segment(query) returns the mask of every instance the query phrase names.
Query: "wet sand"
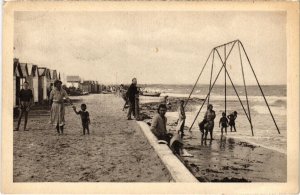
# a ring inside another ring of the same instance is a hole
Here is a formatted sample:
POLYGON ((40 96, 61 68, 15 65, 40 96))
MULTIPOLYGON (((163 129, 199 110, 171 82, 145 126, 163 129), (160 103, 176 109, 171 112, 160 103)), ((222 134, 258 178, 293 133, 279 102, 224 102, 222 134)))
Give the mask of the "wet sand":
POLYGON ((187 133, 184 139, 185 147, 187 151, 195 156, 192 158, 183 158, 186 164, 197 178, 200 181, 209 182, 286 182, 286 155, 282 153, 247 143, 247 142, 225 136, 221 137, 220 135, 214 137, 216 140, 208 140, 201 143, 200 138, 200 133, 196 132, 192 132, 192 134, 187 133))
MULTIPOLYGON (((45 110, 37 110, 31 111, 30 118, 28 124, 29 131, 23 131, 22 123, 19 131, 14 133, 14 143, 13 179, 14 182, 169 182, 172 178, 159 158, 145 138, 136 122, 126 120, 126 113, 121 111, 123 104, 122 99, 111 94, 98 94, 96 95, 82 96, 90 114, 91 121, 90 130, 91 134, 83 136, 82 133, 80 117, 74 113, 70 106, 66 106, 66 119, 65 134, 61 136, 57 135, 55 128, 48 123, 49 119, 49 112, 45 110)), ((82 102, 79 100, 74 103, 78 109, 82 102)), ((16 125, 16 119, 13 124, 16 125)))
MULTIPOLYGON (((184 148, 190 153, 194 155, 194 157, 180 157, 186 166, 195 176, 200 182, 286 182, 287 172, 287 158, 286 154, 245 142, 245 141, 230 137, 235 133, 230 133, 228 128, 228 134, 221 138, 217 124, 216 123, 214 133, 214 140, 212 141, 201 142, 201 138, 200 131, 194 131, 188 132, 188 127, 185 127, 186 136, 184 138, 184 148)), ((147 102, 141 106, 144 119, 150 126, 151 122, 151 119, 156 112, 156 109, 159 103, 153 103, 147 102)), ((176 123, 176 118, 168 117, 167 129, 171 129, 171 133, 175 133, 176 123)), ((171 105, 168 110, 170 112, 175 112, 177 109, 177 103, 179 99, 170 97, 171 105)), ((203 101, 196 99, 192 99, 187 108, 187 111, 193 111, 193 106, 198 105, 203 101)))

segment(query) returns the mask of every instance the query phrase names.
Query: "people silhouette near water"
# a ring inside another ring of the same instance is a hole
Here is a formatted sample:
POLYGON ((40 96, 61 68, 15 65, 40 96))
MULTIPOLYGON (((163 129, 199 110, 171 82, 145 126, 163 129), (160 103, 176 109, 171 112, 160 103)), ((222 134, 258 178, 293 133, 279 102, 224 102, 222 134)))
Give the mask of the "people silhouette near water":
POLYGON ((214 120, 216 116, 215 111, 214 112, 213 107, 211 103, 210 105, 209 103, 208 108, 205 114, 204 118, 206 122, 205 122, 204 126, 204 130, 205 130, 204 134, 202 134, 202 139, 204 138, 206 141, 208 133, 209 131, 210 135, 210 139, 213 140, 213 134, 214 124, 214 120))
POLYGON ((184 100, 180 100, 180 106, 178 108, 178 119, 177 130, 181 132, 181 136, 183 137, 184 135, 184 131, 185 121, 186 117, 184 107, 184 100))
POLYGON ((221 125, 221 135, 223 135, 223 129, 225 129, 225 133, 227 134, 228 120, 226 116, 226 113, 224 112, 223 111, 222 116, 220 119, 219 124, 219 128, 221 125))
POLYGON ((232 128, 234 128, 234 132, 236 132, 235 121, 237 117, 237 111, 234 111, 234 112, 227 116, 229 120, 230 131, 232 132, 232 128))

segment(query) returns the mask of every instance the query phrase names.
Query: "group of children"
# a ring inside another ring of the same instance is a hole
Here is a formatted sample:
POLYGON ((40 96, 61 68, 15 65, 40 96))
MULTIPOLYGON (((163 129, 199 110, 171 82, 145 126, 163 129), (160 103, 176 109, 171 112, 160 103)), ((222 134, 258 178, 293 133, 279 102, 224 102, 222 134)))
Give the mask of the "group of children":
POLYGON ((221 133, 223 136, 223 129, 225 129, 225 133, 227 134, 227 127, 230 126, 230 130, 232 133, 232 127, 236 133, 235 121, 237 117, 237 112, 235 111, 232 113, 226 117, 226 116, 225 112, 222 113, 222 117, 220 119, 219 124, 219 128, 221 125, 221 133))

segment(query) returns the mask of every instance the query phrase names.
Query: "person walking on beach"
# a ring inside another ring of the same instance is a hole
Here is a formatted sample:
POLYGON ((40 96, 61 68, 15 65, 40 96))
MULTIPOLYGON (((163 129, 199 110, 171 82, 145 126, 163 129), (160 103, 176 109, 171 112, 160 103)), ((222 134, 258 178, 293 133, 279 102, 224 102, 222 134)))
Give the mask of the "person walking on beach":
POLYGON ((169 134, 166 128, 167 120, 166 116, 165 118, 166 111, 167 113, 167 108, 165 104, 160 104, 158 108, 158 112, 153 118, 152 123, 150 129, 155 136, 156 136, 158 140, 163 140, 167 142, 169 145, 171 137, 172 134, 169 134))
POLYGON ((132 120, 131 116, 133 112, 134 117, 135 115, 135 101, 136 95, 138 92, 136 84, 137 86, 137 80, 138 79, 134 78, 132 79, 132 83, 128 89, 126 94, 128 98, 129 108, 127 118, 128 120, 132 120))
POLYGON ((89 126, 90 122, 89 113, 90 112, 86 111, 87 107, 86 104, 81 104, 81 110, 77 112, 76 109, 75 105, 74 107, 73 105, 73 109, 76 114, 81 116, 82 125, 83 129, 83 135, 85 135, 87 129, 87 134, 91 134, 89 132, 89 126))
MULTIPOLYGON (((207 137, 209 131, 210 133, 210 137, 212 141, 213 139, 213 135, 214 121, 215 117, 216 117, 214 109, 213 111, 213 106, 210 104, 209 103, 208 108, 205 114, 204 118, 206 122, 204 126, 205 130, 205 136, 204 138, 206 141, 207 137)), ((202 140, 203 138, 203 133, 202 135, 202 140)))
POLYGON ((50 118, 52 124, 56 125, 56 128, 59 135, 62 134, 63 134, 65 122, 64 116, 65 114, 64 102, 64 98, 68 100, 68 101, 72 106, 72 103, 66 92, 62 87, 62 82, 58 80, 57 79, 54 83, 54 87, 50 93, 50 100, 53 102, 51 107, 50 118))
POLYGON ((185 121, 186 117, 184 107, 184 100, 180 100, 180 106, 178 108, 178 117, 179 117, 178 119, 177 130, 181 132, 181 135, 183 138, 184 134, 184 129, 185 121))
POLYGON ((225 113, 224 111, 222 114, 222 118, 221 116, 219 123, 219 128, 221 124, 221 133, 223 136, 223 129, 225 129, 225 133, 227 134, 228 120, 225 113))
POLYGON ((33 94, 31 89, 29 89, 29 84, 26 80, 23 84, 23 89, 20 90, 18 98, 19 102, 19 108, 20 112, 18 120, 18 123, 16 128, 15 131, 18 131, 19 129, 19 128, 23 114, 25 115, 24 130, 24 131, 28 131, 28 129, 26 129, 28 118, 28 114, 33 103, 33 94))
POLYGON ((233 127, 235 132, 236 132, 235 121, 237 117, 237 113, 235 110, 234 112, 227 116, 229 120, 230 131, 232 132, 232 127, 233 127))

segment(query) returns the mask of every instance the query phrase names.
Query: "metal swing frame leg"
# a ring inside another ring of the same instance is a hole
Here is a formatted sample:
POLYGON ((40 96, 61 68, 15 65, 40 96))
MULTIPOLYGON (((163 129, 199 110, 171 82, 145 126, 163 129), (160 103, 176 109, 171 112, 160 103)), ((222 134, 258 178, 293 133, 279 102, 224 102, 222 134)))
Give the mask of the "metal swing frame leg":
POLYGON ((241 45, 243 50, 248 62, 253 73, 257 83, 262 95, 267 106, 271 116, 278 132, 279 135, 280 133, 280 131, 278 127, 272 112, 267 101, 263 91, 256 75, 251 63, 247 53, 241 41, 239 41, 240 46, 241 45))

